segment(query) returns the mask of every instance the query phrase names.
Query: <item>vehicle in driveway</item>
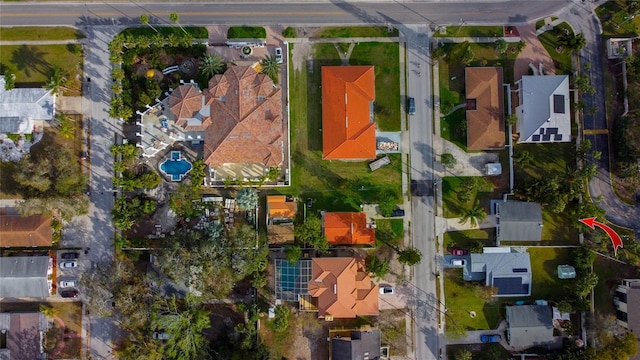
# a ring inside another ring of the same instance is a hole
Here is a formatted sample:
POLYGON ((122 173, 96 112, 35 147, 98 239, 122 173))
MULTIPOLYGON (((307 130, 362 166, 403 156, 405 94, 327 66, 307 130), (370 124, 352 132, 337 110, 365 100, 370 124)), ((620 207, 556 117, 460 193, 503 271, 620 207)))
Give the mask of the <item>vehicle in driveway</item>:
POLYGON ((466 264, 466 260, 464 259, 451 259, 450 265, 451 264, 453 266, 465 266, 466 264))
POLYGON ((152 337, 155 340, 168 340, 170 339, 170 335, 168 333, 161 331, 155 331, 157 332, 153 332, 152 337))
POLYGON ((71 289, 70 290, 66 290, 60 291, 60 296, 64 298, 76 298, 79 296, 79 292, 77 290, 71 289))
POLYGON ((379 285, 379 293, 382 294, 394 294, 395 292, 393 286, 386 284, 383 284, 379 285))
POLYGON ((63 280, 65 281, 60 281, 60 287, 63 288, 70 288, 77 287, 78 285, 78 281, 76 280, 63 280))
POLYGON ((78 266, 78 262, 75 260, 70 260, 68 261, 64 261, 60 263, 60 268, 64 269, 77 268, 78 266))
POLYGON ((283 53, 282 48, 278 47, 275 50, 275 52, 276 60, 278 64, 282 64, 283 62, 283 53))
POLYGON ((481 342, 484 343, 497 343, 501 342, 501 335, 495 334, 491 334, 489 335, 481 335, 480 338, 481 342))
POLYGON ((451 250, 451 254, 457 256, 464 256, 469 254, 469 251, 466 249, 458 248, 454 248, 452 249, 451 250))
POLYGON ((67 253, 62 253, 60 257, 65 260, 73 260, 78 258, 79 257, 79 253, 77 252, 65 252, 67 253))
POLYGON ((391 214, 391 217, 404 217, 405 215, 405 211, 406 210, 397 208, 398 209, 393 210, 391 214))
POLYGON ((407 100, 407 111, 409 115, 415 115, 416 110, 415 105, 415 99, 412 97, 408 97, 407 100))

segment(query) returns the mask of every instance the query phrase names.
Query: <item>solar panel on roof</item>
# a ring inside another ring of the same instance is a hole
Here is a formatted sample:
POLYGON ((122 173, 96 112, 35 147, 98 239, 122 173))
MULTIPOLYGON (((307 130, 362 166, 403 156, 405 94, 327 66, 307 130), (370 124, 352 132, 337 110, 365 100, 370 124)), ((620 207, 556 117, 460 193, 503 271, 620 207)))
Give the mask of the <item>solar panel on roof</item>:
POLYGON ((532 135, 532 141, 540 141, 540 135, 532 135))
POLYGON ((518 277, 510 277, 508 278, 494 278, 493 282, 493 286, 498 289, 498 295, 524 295, 528 294, 529 286, 528 284, 522 284, 522 278, 518 277))
POLYGON ((558 128, 547 128, 546 133, 552 135, 554 135, 558 134, 558 128))
POLYGON ((551 140, 551 136, 550 134, 546 134, 542 136, 542 140, 545 141, 549 141, 551 140))
POLYGON ((555 137, 555 141, 562 141, 563 135, 561 134, 556 134, 555 137))
POLYGON ((553 98, 554 102, 554 113, 559 113, 564 114, 565 112, 565 99, 564 95, 560 95, 554 94, 553 98))

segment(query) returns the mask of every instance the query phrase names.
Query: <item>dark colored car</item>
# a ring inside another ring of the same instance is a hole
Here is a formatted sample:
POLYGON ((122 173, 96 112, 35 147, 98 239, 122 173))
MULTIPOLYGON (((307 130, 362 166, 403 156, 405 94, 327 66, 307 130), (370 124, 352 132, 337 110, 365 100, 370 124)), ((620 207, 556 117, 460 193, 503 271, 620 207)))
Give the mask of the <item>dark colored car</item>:
POLYGON ((307 208, 310 209, 312 208, 313 204, 313 200, 312 198, 308 198, 306 201, 307 208))
POLYGON ((65 252, 67 253, 62 253, 60 257, 63 259, 68 260, 78 259, 79 255, 79 253, 77 252, 65 252))
POLYGON ((405 216, 405 211, 402 209, 396 209, 391 213, 391 217, 401 217, 405 216))
POLYGON ((501 335, 495 334, 491 335, 481 335, 480 339, 482 343, 499 343, 501 340, 501 335))
POLYGON ((79 296, 79 292, 76 290, 64 290, 60 292, 60 296, 64 298, 76 298, 79 296))
POLYGON ((457 256, 462 256, 470 254, 468 253, 470 252, 466 249, 458 248, 454 248, 451 250, 451 254, 457 256))
POLYGON ((415 115, 416 110, 415 105, 415 99, 412 97, 408 97, 407 100, 407 111, 409 115, 415 115))

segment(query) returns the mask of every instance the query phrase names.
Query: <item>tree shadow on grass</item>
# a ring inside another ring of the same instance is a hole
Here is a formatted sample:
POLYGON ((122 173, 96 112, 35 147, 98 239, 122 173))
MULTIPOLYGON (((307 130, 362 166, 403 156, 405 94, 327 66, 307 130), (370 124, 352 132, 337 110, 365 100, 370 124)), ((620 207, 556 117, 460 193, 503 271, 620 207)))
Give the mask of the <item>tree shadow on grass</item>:
POLYGON ((11 61, 16 66, 18 70, 23 72, 27 77, 31 77, 31 71, 35 71, 48 76, 49 63, 43 60, 46 53, 34 46, 24 45, 13 51, 11 61))

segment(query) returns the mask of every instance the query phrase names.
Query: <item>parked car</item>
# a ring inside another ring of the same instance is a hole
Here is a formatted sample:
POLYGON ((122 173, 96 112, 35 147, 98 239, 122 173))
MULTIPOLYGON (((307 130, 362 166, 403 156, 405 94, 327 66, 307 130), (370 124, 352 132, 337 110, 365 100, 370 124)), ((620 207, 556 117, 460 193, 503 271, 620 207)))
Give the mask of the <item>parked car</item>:
POLYGON ((78 258, 79 257, 79 253, 77 252, 66 252, 68 253, 63 253, 61 254, 61 258, 67 260, 73 260, 78 258))
POLYGON ((275 52, 276 60, 278 64, 282 64, 283 62, 283 53, 282 48, 278 47, 275 50, 275 52))
POLYGON ((451 264, 453 266, 465 266, 466 264, 466 260, 464 259, 451 259, 450 265, 451 264))
POLYGON ((464 256, 469 254, 469 251, 466 249, 458 248, 454 248, 452 249, 451 250, 451 254, 457 256, 464 256))
POLYGON ((310 209, 312 208, 313 204, 313 200, 312 198, 308 198, 306 201, 307 208, 310 209))
POLYGON ((484 343, 497 343, 501 342, 501 335, 495 334, 491 334, 493 335, 481 335, 480 338, 481 342, 484 343))
POLYGON ((65 281, 60 281, 60 287, 63 288, 70 288, 77 287, 78 285, 78 281, 76 280, 63 280, 65 281))
POLYGON ((163 331, 155 331, 157 332, 153 332, 152 337, 155 340, 168 340, 170 339, 170 335, 167 333, 163 331))
POLYGON ((77 268, 78 266, 78 262, 75 260, 72 260, 68 261, 64 261, 60 263, 60 268, 64 269, 73 268, 77 268))
POLYGON ((402 209, 396 209, 392 211, 391 216, 392 217, 401 217, 405 216, 405 211, 402 209))
POLYGON ((407 111, 409 115, 415 115, 416 108, 415 107, 415 99, 412 97, 408 97, 407 100, 407 111))
POLYGON ((382 294, 394 294, 395 292, 394 288, 390 285, 386 284, 386 285, 381 284, 379 287, 379 293, 382 294))
POLYGON ((88 153, 86 151, 82 151, 80 154, 80 159, 82 160, 86 160, 88 157, 88 153))
POLYGON ((65 290, 60 292, 60 296, 64 298, 76 298, 79 296, 79 292, 77 290, 73 289, 69 290, 65 290))

